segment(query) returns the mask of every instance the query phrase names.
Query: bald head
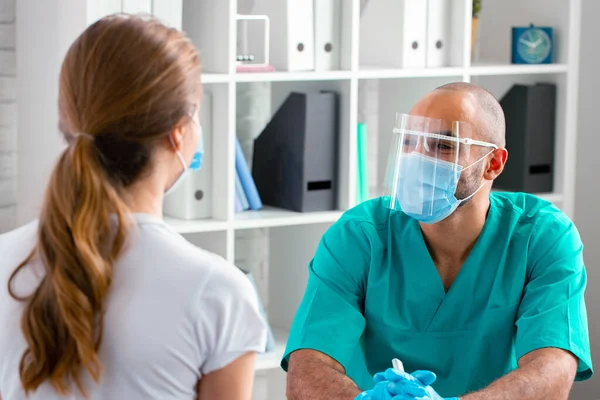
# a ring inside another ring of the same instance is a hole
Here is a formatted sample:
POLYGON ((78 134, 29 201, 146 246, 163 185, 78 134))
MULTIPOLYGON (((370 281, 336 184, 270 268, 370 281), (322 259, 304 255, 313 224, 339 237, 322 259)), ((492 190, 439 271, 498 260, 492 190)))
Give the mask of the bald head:
POLYGON ((468 83, 459 82, 449 84, 439 87, 422 98, 414 107, 410 114, 450 121, 461 121, 469 123, 473 129, 474 138, 483 141, 489 142, 501 147, 505 147, 505 120, 502 108, 494 96, 488 91, 478 86, 468 83))
POLYGON ((462 82, 457 82, 444 85, 438 88, 433 92, 454 92, 466 94, 475 102, 476 107, 475 114, 468 116, 472 125, 475 129, 475 135, 481 140, 493 143, 500 147, 505 147, 505 118, 503 110, 496 98, 487 90, 474 84, 462 82))

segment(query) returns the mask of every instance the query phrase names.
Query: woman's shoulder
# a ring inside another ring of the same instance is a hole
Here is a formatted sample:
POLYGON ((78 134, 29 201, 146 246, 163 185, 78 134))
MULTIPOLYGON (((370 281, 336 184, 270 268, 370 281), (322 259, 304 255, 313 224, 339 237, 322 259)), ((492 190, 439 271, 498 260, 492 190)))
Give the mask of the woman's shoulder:
POLYGON ((234 265, 219 257, 219 261, 216 262, 217 266, 211 273, 211 275, 207 283, 206 293, 214 292, 215 294, 229 292, 242 297, 253 303, 256 301, 256 293, 250 280, 241 269, 234 265))
POLYGON ((234 292, 241 296, 248 296, 254 294, 252 286, 249 280, 241 270, 229 262, 222 256, 202 248, 195 243, 174 232, 167 226, 154 225, 150 226, 141 225, 139 230, 141 234, 140 239, 134 243, 135 248, 131 249, 137 259, 143 258, 153 265, 159 273, 166 270, 169 276, 179 281, 192 281, 196 283, 196 288, 200 287, 202 292, 210 293, 215 292, 222 295, 229 292, 234 292))
POLYGON ((261 311, 258 300, 258 295, 250 279, 237 267, 223 260, 219 267, 212 271, 211 275, 205 286, 199 293, 192 318, 196 320, 198 335, 201 339, 201 347, 210 355, 201 368, 201 373, 205 375, 222 368, 230 363, 241 355, 250 352, 261 353, 265 351, 267 339, 267 322, 261 311))
POLYGON ((207 274, 210 270, 217 269, 224 259, 220 256, 204 249, 197 243, 189 240, 176 232, 165 223, 159 220, 144 220, 136 216, 137 226, 130 231, 130 237, 124 249, 124 258, 130 258, 138 260, 143 259, 148 265, 144 268, 151 269, 155 267, 161 270, 168 267, 173 274, 179 271, 183 273, 198 273, 207 274))
POLYGON ((34 221, 10 231, 0 234, 0 275, 2 275, 10 268, 10 273, 26 258, 35 246, 37 240, 38 220, 34 221))
POLYGON ((32 221, 29 223, 4 233, 0 233, 0 248, 4 250, 14 249, 15 247, 19 247, 20 245, 27 246, 35 244, 36 237, 37 233, 38 223, 40 221, 36 220, 32 221))

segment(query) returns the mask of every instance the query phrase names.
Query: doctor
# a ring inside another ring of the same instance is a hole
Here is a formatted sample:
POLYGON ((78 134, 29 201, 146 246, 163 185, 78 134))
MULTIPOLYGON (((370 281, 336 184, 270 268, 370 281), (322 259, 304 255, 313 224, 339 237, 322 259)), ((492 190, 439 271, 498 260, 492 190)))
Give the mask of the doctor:
POLYGON ((458 83, 440 87, 417 102, 409 115, 398 115, 386 181, 387 195, 362 204, 349 211, 325 233, 309 266, 309 279, 304 298, 295 316, 282 366, 288 373, 288 398, 292 400, 315 399, 407 399, 518 400, 566 399, 574 380, 590 379, 592 372, 584 294, 586 279, 580 237, 571 220, 553 205, 532 195, 519 193, 490 193, 493 181, 501 174, 507 159, 504 113, 492 94, 472 84, 458 83), (421 370, 411 375, 390 369, 393 357, 402 360, 407 371, 421 370))

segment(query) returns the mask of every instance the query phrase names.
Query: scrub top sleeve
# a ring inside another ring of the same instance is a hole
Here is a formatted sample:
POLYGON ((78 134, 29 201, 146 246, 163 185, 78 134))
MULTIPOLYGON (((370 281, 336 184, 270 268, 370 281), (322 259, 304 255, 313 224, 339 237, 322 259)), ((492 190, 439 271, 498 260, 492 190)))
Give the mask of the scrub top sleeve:
POLYGON ((538 349, 551 347, 567 350, 579 358, 576 380, 584 380, 590 378, 593 373, 590 349, 587 316, 584 295, 586 284, 586 274, 582 254, 583 246, 576 228, 572 223, 555 218, 540 225, 532 237, 528 258, 532 261, 522 299, 517 316, 516 355, 518 359, 530 352, 538 349))
POLYGON ((267 337, 267 325, 260 313, 257 295, 249 279, 236 267, 224 262, 215 269, 199 297, 195 310, 197 318, 196 331, 197 339, 200 344, 200 356, 203 362, 199 370, 202 376, 225 367, 239 357, 249 352, 264 353, 267 337))
POLYGON ((299 349, 312 349, 328 355, 348 370, 352 358, 359 346, 359 340, 365 328, 365 320, 363 316, 364 302, 364 294, 371 253, 368 237, 360 222, 340 220, 329 229, 322 238, 313 259, 309 264, 308 284, 302 301, 295 315, 285 353, 281 363, 282 368, 287 371, 290 354, 299 349))

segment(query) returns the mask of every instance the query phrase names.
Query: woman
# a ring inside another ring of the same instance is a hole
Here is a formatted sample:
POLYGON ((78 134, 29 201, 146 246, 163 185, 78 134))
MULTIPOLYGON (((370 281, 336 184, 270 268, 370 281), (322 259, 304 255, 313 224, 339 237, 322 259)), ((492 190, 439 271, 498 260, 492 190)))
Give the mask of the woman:
POLYGON ((196 166, 202 154, 202 136, 198 119, 201 97, 200 64, 196 49, 180 32, 137 17, 115 16, 102 19, 88 28, 68 50, 60 75, 60 127, 69 145, 61 155, 50 179, 39 220, 0 237, 0 393, 4 400, 37 399, 206 399, 251 399, 255 353, 265 349, 266 331, 251 284, 239 270, 216 255, 200 250, 169 229, 161 219, 163 195, 183 177, 193 159, 196 166))

